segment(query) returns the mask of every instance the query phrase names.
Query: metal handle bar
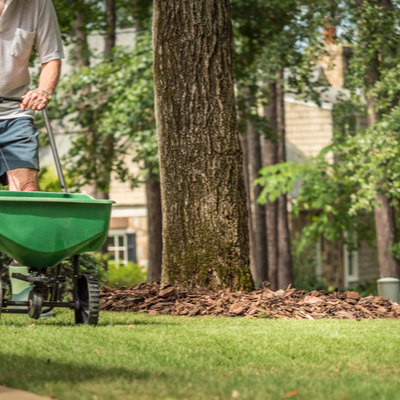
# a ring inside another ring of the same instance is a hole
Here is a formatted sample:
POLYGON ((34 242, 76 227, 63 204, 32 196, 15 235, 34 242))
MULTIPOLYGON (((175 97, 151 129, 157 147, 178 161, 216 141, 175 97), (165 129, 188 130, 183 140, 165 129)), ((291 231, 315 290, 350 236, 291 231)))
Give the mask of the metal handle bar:
POLYGON ((5 101, 18 102, 20 103, 24 100, 21 98, 13 97, 1 96, 0 99, 0 103, 3 103, 5 101))
MULTIPOLYGON (((53 156, 57 172, 60 182, 63 193, 68 193, 64 176, 55 140, 54 135, 50 122, 46 107, 42 111, 45 124, 48 135, 53 156)), ((3 103, 4 101, 8 101, 21 103, 23 100, 22 98, 2 96, 0 96, 0 103, 3 103)))

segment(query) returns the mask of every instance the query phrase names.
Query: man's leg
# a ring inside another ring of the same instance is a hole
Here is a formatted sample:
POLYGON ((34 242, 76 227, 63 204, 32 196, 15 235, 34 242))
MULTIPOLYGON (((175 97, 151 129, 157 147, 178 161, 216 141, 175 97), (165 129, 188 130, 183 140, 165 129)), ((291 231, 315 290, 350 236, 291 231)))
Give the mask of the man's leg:
MULTIPOLYGON (((37 182, 38 172, 36 169, 26 168, 21 168, 7 172, 7 175, 9 183, 9 189, 12 191, 37 191, 38 187, 37 182)), ((11 278, 12 273, 18 273, 26 275, 29 275, 28 268, 19 264, 19 263, 15 261, 8 267, 12 285, 12 297, 14 301, 27 301, 29 293, 33 289, 33 284, 19 280, 11 278)))
POLYGON ((21 168, 15 169, 7 172, 7 175, 9 183, 9 189, 12 191, 38 191, 38 186, 37 182, 38 174, 38 170, 29 168, 21 168))

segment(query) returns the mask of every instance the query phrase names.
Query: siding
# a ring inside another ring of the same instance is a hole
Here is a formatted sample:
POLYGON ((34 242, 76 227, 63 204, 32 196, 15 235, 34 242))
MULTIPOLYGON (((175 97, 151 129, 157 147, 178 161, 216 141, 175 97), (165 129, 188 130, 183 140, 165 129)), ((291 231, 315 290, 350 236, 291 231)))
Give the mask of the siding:
MULTIPOLYGON (((332 114, 330 110, 326 110, 319 108, 285 102, 285 106, 286 136, 287 140, 290 144, 287 149, 292 148, 292 154, 295 148, 300 155, 308 157, 316 156, 324 147, 330 144, 332 137, 332 114)), ((291 154, 288 151, 288 156, 291 154)))
POLYGON ((370 247, 366 242, 363 242, 358 252, 359 274, 359 281, 362 285, 379 277, 379 266, 378 262, 377 253, 375 249, 370 247))

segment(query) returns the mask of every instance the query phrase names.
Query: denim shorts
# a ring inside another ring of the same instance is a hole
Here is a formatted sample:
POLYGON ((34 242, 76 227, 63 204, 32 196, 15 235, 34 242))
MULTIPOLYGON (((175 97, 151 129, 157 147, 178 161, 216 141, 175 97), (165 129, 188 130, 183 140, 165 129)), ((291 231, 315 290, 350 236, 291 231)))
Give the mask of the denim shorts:
MULTIPOLYGON (((1 148, 10 170, 21 168, 30 168, 39 170, 38 143, 38 137, 39 133, 32 118, 23 118, 19 118, 4 120, 0 120, 0 146, 1 148)), ((0 152, 0 184, 4 185, 8 185, 7 175, 6 173, 8 169, 0 152)))

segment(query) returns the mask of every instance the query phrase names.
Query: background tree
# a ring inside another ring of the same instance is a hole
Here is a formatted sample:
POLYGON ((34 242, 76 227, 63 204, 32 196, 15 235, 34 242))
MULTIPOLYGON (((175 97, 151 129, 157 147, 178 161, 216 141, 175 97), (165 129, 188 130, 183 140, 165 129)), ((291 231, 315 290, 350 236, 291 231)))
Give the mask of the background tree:
POLYGON ((400 37, 396 28, 399 24, 400 10, 389 2, 361 1, 357 2, 338 2, 337 7, 342 9, 346 16, 343 23, 341 40, 347 41, 354 46, 347 83, 351 91, 351 98, 336 105, 334 112, 334 139, 332 144, 323 150, 318 157, 305 164, 284 163, 263 170, 265 190, 262 197, 268 193, 271 199, 283 192, 287 193, 292 191, 295 177, 305 179, 294 208, 296 214, 301 208, 314 209, 316 214, 311 223, 302 233, 301 247, 305 249, 307 243, 315 243, 321 234, 328 240, 343 240, 350 250, 358 247, 364 239, 377 244, 381 276, 398 276, 398 240, 396 234, 397 212, 399 201, 398 183, 399 169, 397 152, 400 135, 398 119, 399 114, 398 49, 400 37), (369 129, 356 129, 356 114, 365 114, 369 129), (335 154, 335 163, 329 163, 324 158, 329 151, 335 154))
POLYGON ((188 287, 199 286, 213 288, 225 287, 250 290, 254 287, 249 267, 249 254, 246 198, 242 166, 242 155, 238 134, 232 70, 233 52, 229 1, 204 0, 195 2, 188 0, 179 5, 167 0, 155 0, 153 24, 154 40, 154 78, 156 94, 156 115, 160 154, 164 249, 163 258, 163 282, 188 287))

